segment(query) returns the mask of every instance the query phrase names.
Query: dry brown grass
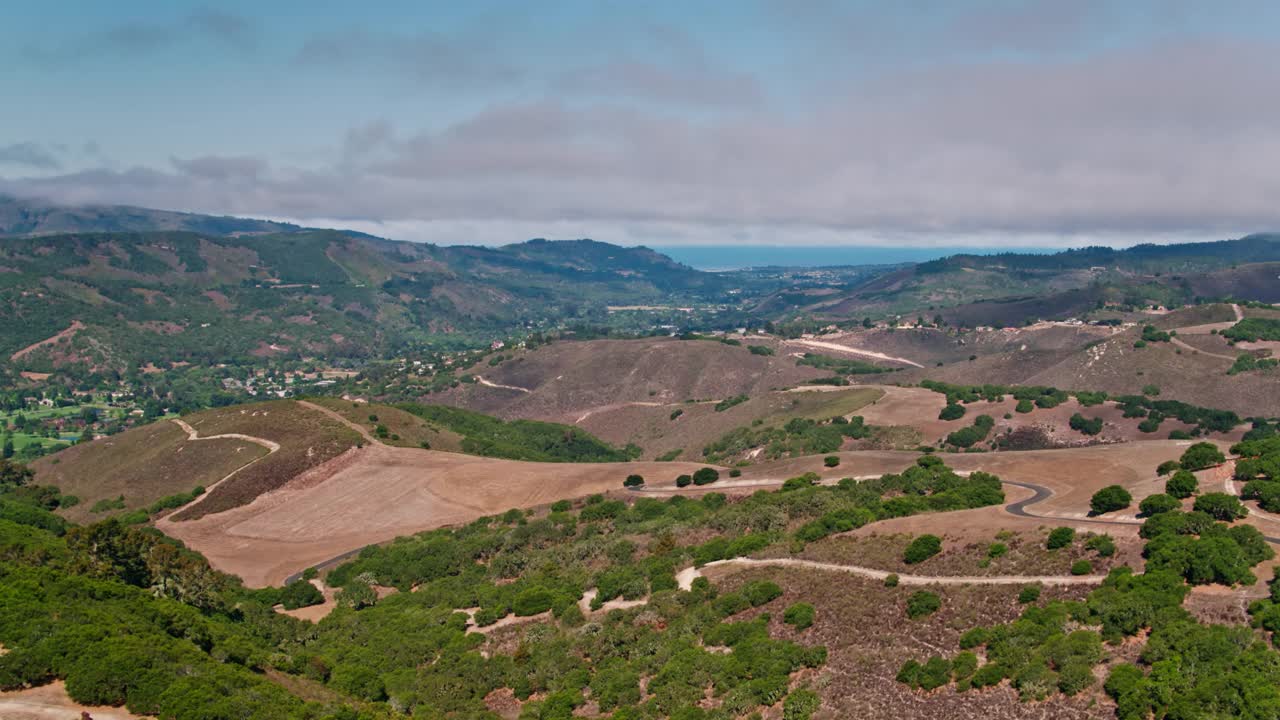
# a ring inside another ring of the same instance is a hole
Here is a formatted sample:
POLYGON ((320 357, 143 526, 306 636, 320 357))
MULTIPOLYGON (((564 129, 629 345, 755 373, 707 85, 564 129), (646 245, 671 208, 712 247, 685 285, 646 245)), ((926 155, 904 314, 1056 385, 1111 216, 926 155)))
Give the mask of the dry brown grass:
POLYGON ((401 447, 421 448, 424 441, 433 449, 450 452, 460 452, 462 437, 451 431, 436 427, 419 417, 389 405, 373 403, 354 403, 336 398, 312 398, 311 402, 339 413, 342 417, 372 433, 377 425, 384 425, 392 437, 379 440, 385 444, 401 447), (377 417, 377 421, 370 420, 371 415, 377 417))
POLYGON ((357 432, 315 410, 306 408, 291 400, 280 400, 246 406, 231 407, 197 413, 185 420, 203 436, 236 433, 263 438, 279 443, 281 449, 231 477, 196 504, 175 514, 173 520, 191 520, 246 504, 262 494, 280 487, 292 479, 335 458, 363 441, 357 432))
MULTIPOLYGON (((912 621, 905 616, 906 597, 919 588, 886 588, 878 581, 793 568, 713 568, 709 575, 718 586, 728 591, 756 578, 774 580, 784 589, 784 595, 761 608, 745 612, 733 619, 747 619, 768 611, 771 634, 806 644, 825 645, 830 653, 827 663, 808 681, 824 700, 819 718, 919 719, 954 718, 1101 718, 1114 716, 1114 707, 1098 689, 1073 699, 1057 698, 1041 703, 1019 703, 1016 693, 1006 685, 985 691, 960 693, 949 687, 926 693, 914 691, 894 679, 903 661, 937 655, 950 657, 957 653, 959 635, 971 627, 1016 619, 1023 607, 1016 602, 1018 586, 966 586, 929 588, 942 596, 942 608, 934 615, 912 621), (800 634, 781 622, 783 608, 800 600, 815 605, 815 625, 800 634)), ((1046 588, 1041 600, 1084 597, 1089 588, 1046 588)))
POLYGON ((237 439, 189 441, 185 432, 170 421, 159 421, 115 435, 100 438, 90 443, 77 445, 32 463, 38 483, 58 486, 63 493, 80 497, 80 504, 61 513, 74 522, 87 522, 104 517, 89 511, 95 502, 124 495, 126 510, 144 507, 163 497, 191 491, 197 485, 208 487, 232 472, 267 453, 263 446, 237 439))

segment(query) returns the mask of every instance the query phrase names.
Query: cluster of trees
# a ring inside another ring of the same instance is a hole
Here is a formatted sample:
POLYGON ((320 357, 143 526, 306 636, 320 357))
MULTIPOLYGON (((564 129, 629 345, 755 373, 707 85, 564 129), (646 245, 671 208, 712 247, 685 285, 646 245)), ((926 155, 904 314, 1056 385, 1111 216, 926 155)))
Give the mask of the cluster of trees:
POLYGON ((1238 341, 1256 342, 1261 340, 1266 341, 1275 341, 1280 340, 1280 320, 1269 318, 1245 318, 1221 333, 1225 337, 1232 341, 1238 341))
POLYGON ((959 385, 931 380, 921 381, 921 386, 947 396, 948 405, 971 404, 979 401, 1000 402, 1006 396, 1011 396, 1018 401, 1016 411, 1024 413, 1036 408, 1053 408, 1074 396, 1082 406, 1095 406, 1110 399, 1117 403, 1127 418, 1151 418, 1155 425, 1151 430, 1158 428, 1159 421, 1171 416, 1186 424, 1196 426, 1193 435, 1199 435, 1210 432, 1227 433, 1243 422, 1235 412, 1204 408, 1173 400, 1160 400, 1144 395, 1125 395, 1110 397, 1105 392, 1065 391, 1050 387, 1034 386, 1008 386, 991 384, 977 385, 959 385))
POLYGON ((838 358, 812 353, 806 353, 803 357, 797 361, 798 365, 809 366, 833 372, 838 376, 891 373, 899 368, 882 367, 860 360, 844 358, 838 358))
POLYGON ((426 420, 435 426, 457 433, 463 437, 462 448, 464 452, 482 456, 545 462, 618 462, 633 459, 640 453, 637 447, 618 449, 578 428, 554 423, 526 420, 506 421, 476 412, 446 406, 403 403, 396 407, 426 420))
POLYGON ((978 416, 971 425, 948 434, 945 442, 956 447, 967 449, 986 439, 994 426, 994 419, 989 415, 984 414, 978 416))
POLYGON ((768 459, 776 459, 781 457, 831 453, 840 450, 846 438, 858 439, 870 436, 873 427, 865 424, 861 415, 850 418, 835 416, 825 422, 808 418, 793 418, 781 426, 752 426, 736 428, 703 448, 703 456, 713 462, 719 462, 742 454, 756 448, 763 448, 762 455, 768 459))
POLYGON ((1257 500, 1262 509, 1272 512, 1280 512, 1280 437, 1271 437, 1264 439, 1242 441, 1231 448, 1232 453, 1240 457, 1235 464, 1234 478, 1245 483, 1242 493, 1243 498, 1257 500))
POLYGON ((878 479, 859 482, 845 478, 835 487, 815 487, 789 495, 798 501, 802 498, 820 496, 827 502, 825 511, 796 530, 795 538, 802 542, 814 542, 835 533, 853 530, 876 520, 924 513, 981 507, 998 504, 1005 500, 999 477, 978 471, 966 477, 956 474, 937 457, 924 456, 900 474, 888 474, 878 479))
POLYGON ((1242 353, 1236 359, 1232 366, 1227 372, 1228 375, 1234 375, 1244 372, 1273 369, 1280 366, 1280 359, 1274 358, 1260 358, 1251 353, 1242 353))
POLYGON ((1103 421, 1100 417, 1087 418, 1079 413, 1074 413, 1069 420, 1069 426, 1074 430, 1090 436, 1098 435, 1103 429, 1103 421))

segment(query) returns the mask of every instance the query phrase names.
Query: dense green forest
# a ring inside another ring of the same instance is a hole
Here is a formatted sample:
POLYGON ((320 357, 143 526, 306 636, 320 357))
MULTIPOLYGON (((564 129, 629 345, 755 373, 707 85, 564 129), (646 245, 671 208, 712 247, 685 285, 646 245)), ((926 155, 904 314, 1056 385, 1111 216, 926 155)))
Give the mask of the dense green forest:
MULTIPOLYGON (((315 626, 275 613, 270 606, 293 591, 247 589, 156 532, 111 521, 71 528, 48 512, 57 505, 57 493, 32 492, 21 466, 5 465, 4 503, 22 509, 0 519, 0 686, 9 689, 63 678, 71 697, 83 703, 124 704, 132 711, 176 718, 306 718, 493 717, 482 700, 503 687, 526 702, 521 718, 566 718, 589 699, 613 718, 730 718, 782 700, 801 719, 817 705, 811 689, 791 687, 793 673, 825 663, 823 646, 772 638, 763 619, 734 620, 743 611, 772 604, 783 592, 771 582, 756 582, 728 592, 698 578, 689 590, 677 589, 676 569, 819 537, 818 528, 850 528, 876 519, 990 504, 1003 499, 998 480, 986 475, 963 479, 932 458, 905 472, 868 483, 823 487, 802 483, 731 502, 721 493, 628 503, 596 496, 576 505, 563 500, 544 517, 516 511, 370 548, 327 578, 341 588, 338 609, 315 626), (482 627, 507 616, 540 616, 512 652, 481 655, 482 634, 467 633, 469 607, 482 627), (615 598, 648 598, 642 607, 586 617, 578 600, 589 587, 598 590, 591 608, 615 598), (325 701, 304 702, 272 678, 281 675, 330 691, 325 701), (720 705, 708 712, 695 704, 710 692, 720 705), (379 600, 374 584, 402 590, 379 600)), ((798 625, 808 616, 800 607, 789 614, 798 625)))

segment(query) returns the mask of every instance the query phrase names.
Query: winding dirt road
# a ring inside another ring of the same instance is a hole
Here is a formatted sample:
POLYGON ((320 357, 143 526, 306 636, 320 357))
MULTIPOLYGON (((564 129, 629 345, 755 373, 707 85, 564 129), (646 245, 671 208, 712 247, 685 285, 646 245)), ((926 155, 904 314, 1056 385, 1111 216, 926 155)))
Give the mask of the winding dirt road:
POLYGON ((171 421, 187 432, 188 441, 199 441, 223 439, 237 439, 247 441, 265 447, 268 452, 235 469, 205 489, 205 492, 186 504, 179 507, 156 521, 156 527, 162 529, 166 525, 172 524, 169 518, 200 503, 215 489, 246 468, 279 451, 281 447, 279 443, 263 438, 237 433, 229 433, 205 436, 200 436, 199 432, 185 421, 180 418, 172 418, 171 421))
POLYGON ((890 575, 897 575, 900 585, 1021 585, 1038 583, 1048 585, 1084 585, 1101 583, 1107 575, 1086 575, 1048 576, 1024 575, 990 576, 929 576, 895 573, 862 566, 846 565, 793 558, 733 558, 709 563, 701 567, 689 567, 677 573, 677 582, 680 589, 689 590, 697 577, 702 576, 705 569, 733 565, 791 567, 852 574, 882 581, 890 575))

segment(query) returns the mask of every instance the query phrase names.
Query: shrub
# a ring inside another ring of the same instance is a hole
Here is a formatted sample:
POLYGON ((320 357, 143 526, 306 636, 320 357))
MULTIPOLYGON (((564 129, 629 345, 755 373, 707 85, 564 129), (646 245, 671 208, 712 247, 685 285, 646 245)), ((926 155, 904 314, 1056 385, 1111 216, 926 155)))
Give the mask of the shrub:
POLYGON ((758 607, 767 603, 781 596, 783 593, 782 589, 775 583, 768 581, 757 581, 749 583, 743 587, 742 592, 752 607, 758 607))
POLYGON ((1161 463, 1157 468, 1157 474, 1160 476, 1165 476, 1175 472, 1181 467, 1178 461, 1170 460, 1161 463))
POLYGON ((669 419, 673 421, 675 420, 684 414, 684 409, 676 409, 670 414, 669 419))
POLYGON ((1193 507, 1195 511, 1205 513, 1217 520, 1228 522, 1245 517, 1248 512, 1244 505, 1234 496, 1224 493, 1217 492, 1203 494, 1196 499, 1193 507))
POLYGON ((1086 575, 1092 572, 1093 569, 1090 561, 1084 559, 1074 562, 1069 569, 1072 575, 1086 575))
POLYGON ((899 576, 895 573, 890 573, 885 577, 884 582, 885 587, 893 588, 899 586, 899 576))
POLYGON ((280 602, 287 611, 319 604, 325 601, 321 592, 311 583, 306 580, 297 580, 285 586, 280 593, 280 602))
POLYGON ((1093 495, 1090 502, 1091 511, 1095 514, 1100 514, 1117 511, 1128 507, 1132 501, 1132 495, 1120 485, 1112 485, 1103 488, 1093 495))
POLYGON ((552 512, 566 512, 572 509, 572 503, 567 500, 558 500, 549 507, 552 512))
POLYGON ((1017 403, 1015 407, 1016 412, 1025 414, 1033 411, 1034 405, 1030 399, 1020 399, 1017 403))
POLYGON ((1167 494, 1154 494, 1142 500, 1139 505, 1140 512, 1144 515, 1149 516, 1180 509, 1182 503, 1177 499, 1167 494))
POLYGON ((965 406, 955 403, 948 403, 939 414, 939 419, 947 421, 956 420, 964 416, 965 412, 965 406))
POLYGON ((987 557, 991 559, 999 558, 1007 553, 1009 549, 1007 545, 999 541, 988 546, 987 557))
POLYGON ((627 476, 623 483, 624 487, 631 488, 643 486, 645 483, 644 478, 638 474, 632 474, 627 476))
POLYGON ((906 613, 909 618, 914 619, 930 615, 937 611, 941 606, 941 601, 938 595, 934 593, 926 591, 915 591, 907 598, 906 613))
POLYGON ((692 476, 687 474, 682 474, 676 477, 676 485, 681 488, 689 486, 692 482, 692 476))
POLYGON ((810 603, 797 603, 788 607, 784 612, 783 621, 792 626, 798 631, 802 631, 813 625, 815 617, 815 609, 810 603))
POLYGON ((1046 544, 1047 549, 1054 550, 1065 547, 1071 544, 1075 537, 1075 530, 1069 527, 1059 527, 1051 531, 1048 536, 1046 544))
POLYGON ((935 535, 927 534, 914 538, 904 551, 903 558, 907 564, 916 564, 936 555, 941 551, 941 539, 935 535))
POLYGON ((806 688, 800 688, 789 693, 783 703, 783 720, 809 720, 820 705, 820 697, 814 692, 806 688))
POLYGON ((1101 418, 1085 418, 1082 414, 1076 413, 1070 417, 1069 424, 1071 428, 1084 434, 1091 436, 1099 434, 1103 428, 1103 422, 1101 418))
POLYGON ((1104 534, 1091 537, 1086 541, 1085 546, 1088 549, 1098 553, 1099 557, 1110 557, 1114 555, 1117 548, 1115 542, 1109 535, 1104 534))
POLYGON ((719 473, 713 468, 707 467, 703 467, 694 472, 692 476, 692 481, 694 485, 702 486, 716 482, 719 478, 719 473))
POLYGON ((1029 585, 1022 588, 1018 596, 1018 602, 1022 604, 1028 604, 1036 601, 1040 598, 1042 590, 1041 585, 1029 585))
POLYGON ((1221 464, 1225 461, 1225 457, 1215 444, 1207 442, 1200 442, 1191 446, 1185 451, 1180 460, 1180 466, 1187 470, 1194 471, 1206 469, 1221 464))
POLYGON ((525 617, 539 614, 550 610, 555 602, 556 596, 550 589, 540 586, 532 586, 521 591, 512 599, 512 610, 515 615, 525 617))
POLYGON ((1198 491, 1198 481, 1195 475, 1190 471, 1178 469, 1168 481, 1166 481, 1165 492, 1169 496, 1180 499, 1184 499, 1192 496, 1198 491))
POLYGON ((825 457, 823 461, 825 467, 832 468, 839 466, 841 461, 840 456, 830 455, 825 457))

